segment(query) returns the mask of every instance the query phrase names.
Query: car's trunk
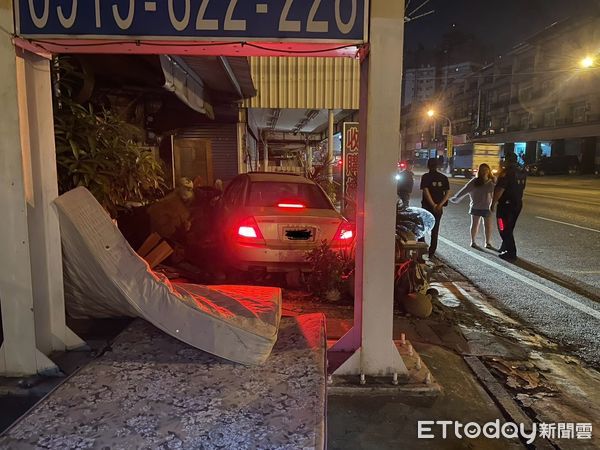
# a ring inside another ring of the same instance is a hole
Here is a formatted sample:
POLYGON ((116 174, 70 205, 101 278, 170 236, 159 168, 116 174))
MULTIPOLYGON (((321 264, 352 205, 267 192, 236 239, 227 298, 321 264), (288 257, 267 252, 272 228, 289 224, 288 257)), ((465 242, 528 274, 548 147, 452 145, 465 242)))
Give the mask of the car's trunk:
POLYGON ((286 249, 309 249, 317 246, 324 240, 331 242, 339 228, 341 221, 337 212, 333 210, 313 209, 286 211, 282 208, 265 208, 258 214, 254 214, 255 219, 268 247, 286 249))

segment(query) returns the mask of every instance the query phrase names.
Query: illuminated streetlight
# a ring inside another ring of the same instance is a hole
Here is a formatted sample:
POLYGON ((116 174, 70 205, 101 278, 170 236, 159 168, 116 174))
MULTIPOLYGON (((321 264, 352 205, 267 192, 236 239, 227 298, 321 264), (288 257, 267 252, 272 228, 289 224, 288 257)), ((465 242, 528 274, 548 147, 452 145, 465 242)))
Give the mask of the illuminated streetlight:
POLYGON ((594 65, 594 58, 590 57, 592 56, 587 56, 580 61, 580 66, 585 69, 590 68, 594 65))
POLYGON ((453 131, 452 122, 450 118, 442 114, 438 113, 435 110, 431 109, 427 111, 427 116, 431 118, 438 116, 448 121, 447 145, 447 151, 448 157, 453 157, 453 131))

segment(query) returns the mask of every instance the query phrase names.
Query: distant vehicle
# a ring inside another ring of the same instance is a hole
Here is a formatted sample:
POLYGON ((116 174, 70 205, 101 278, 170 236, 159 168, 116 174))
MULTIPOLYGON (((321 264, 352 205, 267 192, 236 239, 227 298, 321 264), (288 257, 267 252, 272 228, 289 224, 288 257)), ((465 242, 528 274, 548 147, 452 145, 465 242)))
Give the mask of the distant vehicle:
POLYGON ((406 170, 406 169, 408 166, 408 161, 404 160, 398 162, 398 170, 401 171, 406 170))
POLYGON ((226 260, 231 267, 239 270, 253 272, 307 272, 309 268, 306 258, 306 252, 320 245, 323 240, 327 241, 334 250, 342 250, 350 248, 354 241, 355 235, 354 225, 346 220, 334 207, 329 198, 318 184, 304 177, 298 175, 277 173, 247 173, 235 177, 225 191, 222 199, 218 220, 221 238, 224 248, 226 260))
POLYGON ((460 175, 471 178, 477 175, 477 171, 479 166, 484 163, 489 165, 495 175, 500 168, 500 162, 502 150, 502 146, 499 144, 475 143, 454 146, 454 154, 449 166, 450 173, 453 177, 460 175))
POLYGON ((527 172, 531 175, 537 176, 541 176, 555 174, 574 174, 579 172, 580 164, 577 156, 569 155, 557 156, 543 158, 537 162, 527 165, 526 168, 527 172))

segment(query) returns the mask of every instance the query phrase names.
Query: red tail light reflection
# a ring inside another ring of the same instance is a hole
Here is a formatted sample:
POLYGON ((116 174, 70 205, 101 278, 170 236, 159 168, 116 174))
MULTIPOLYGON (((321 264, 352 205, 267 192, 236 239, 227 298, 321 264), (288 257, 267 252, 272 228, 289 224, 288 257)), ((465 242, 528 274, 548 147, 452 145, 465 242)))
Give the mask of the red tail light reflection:
POLYGON ((503 219, 502 218, 498 218, 498 223, 499 231, 503 232, 505 228, 503 219))
POLYGON ((254 217, 248 217, 239 223, 236 232, 238 242, 252 244, 265 244, 264 238, 254 217))

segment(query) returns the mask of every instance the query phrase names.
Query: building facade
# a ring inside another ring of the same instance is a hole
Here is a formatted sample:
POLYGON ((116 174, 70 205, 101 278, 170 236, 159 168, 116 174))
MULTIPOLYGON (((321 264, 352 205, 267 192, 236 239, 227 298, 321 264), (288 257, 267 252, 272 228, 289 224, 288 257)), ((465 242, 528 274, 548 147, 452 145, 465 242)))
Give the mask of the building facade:
POLYGON ((403 100, 402 105, 405 106, 415 103, 425 102, 434 96, 436 89, 436 68, 431 66, 409 69, 404 71, 403 84, 403 100))
MULTIPOLYGON (((594 16, 576 20, 568 20, 554 24, 517 45, 508 53, 497 58, 495 62, 475 71, 456 78, 441 91, 435 108, 451 119, 455 141, 465 135, 469 142, 490 142, 504 144, 505 151, 514 150, 524 163, 532 163, 545 156, 577 155, 583 173, 592 173, 600 162, 600 65, 600 56, 597 51, 600 40, 600 17, 594 16), (580 63, 586 56, 594 63, 584 68, 580 63)), ((411 119, 411 111, 405 110, 403 139, 405 152, 419 151, 423 144, 423 139, 417 139, 414 130, 419 128, 427 130, 430 120, 422 114, 423 106, 418 117, 411 119)))

